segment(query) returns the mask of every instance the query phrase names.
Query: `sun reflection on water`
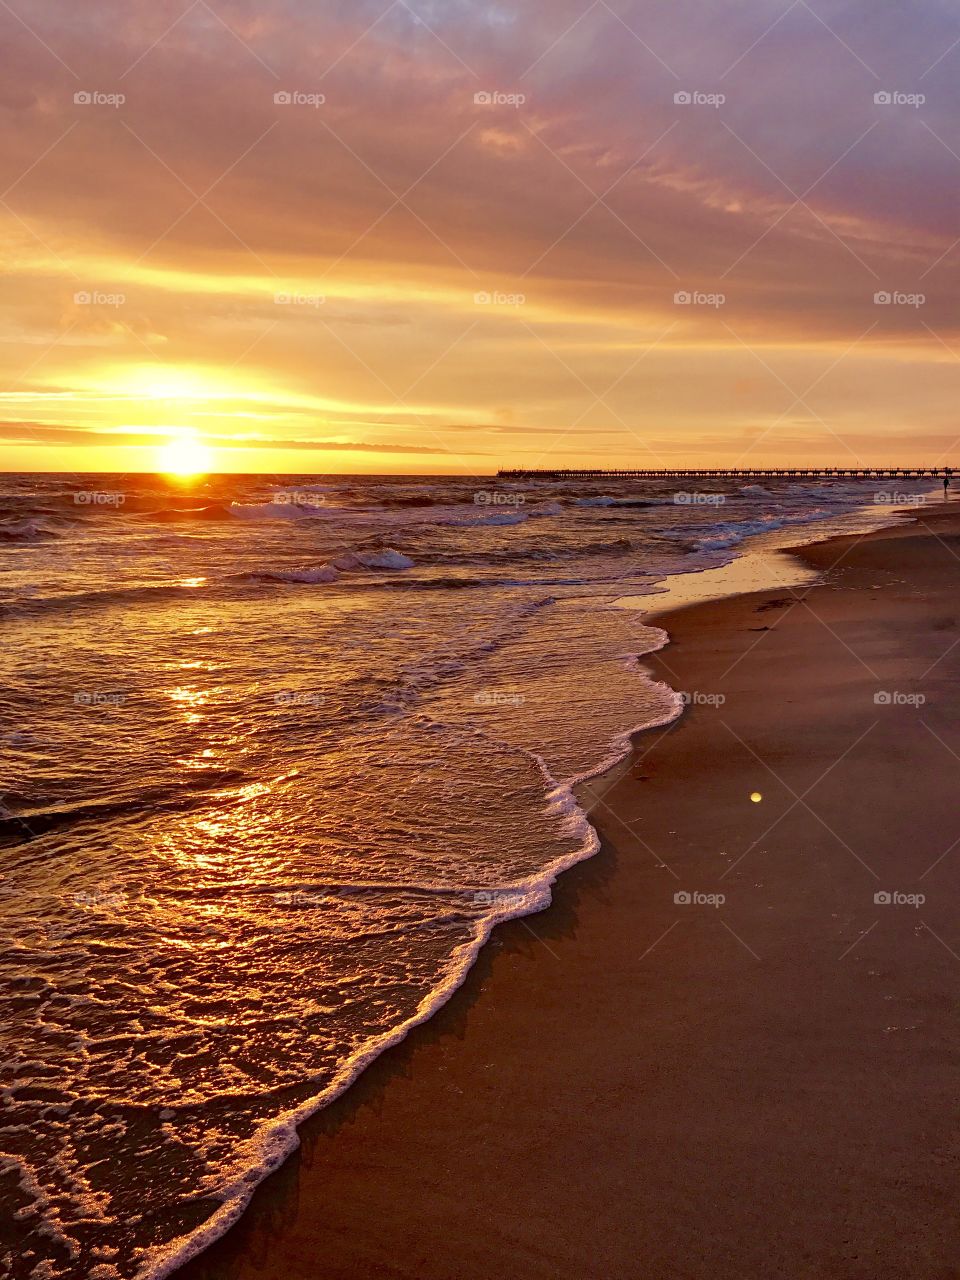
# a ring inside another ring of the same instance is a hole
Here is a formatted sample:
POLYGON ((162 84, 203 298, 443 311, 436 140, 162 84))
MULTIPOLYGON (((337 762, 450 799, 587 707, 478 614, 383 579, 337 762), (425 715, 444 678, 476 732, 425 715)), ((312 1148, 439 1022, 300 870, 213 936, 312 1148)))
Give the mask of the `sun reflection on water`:
POLYGON ((223 688, 214 688, 200 689, 182 686, 162 690, 163 695, 170 699, 174 704, 179 704, 184 708, 183 719, 188 724, 197 724, 202 718, 201 711, 205 709, 213 696, 224 692, 223 688))

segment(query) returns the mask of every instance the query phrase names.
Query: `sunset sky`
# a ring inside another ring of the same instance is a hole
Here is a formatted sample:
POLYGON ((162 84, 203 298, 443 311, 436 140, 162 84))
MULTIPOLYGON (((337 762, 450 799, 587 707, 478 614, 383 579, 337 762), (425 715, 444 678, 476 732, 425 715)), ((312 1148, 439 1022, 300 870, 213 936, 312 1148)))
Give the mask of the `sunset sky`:
POLYGON ((485 473, 502 466, 960 463, 960 322, 956 306, 960 234, 960 10, 943 0, 908 7, 869 0, 621 0, 479 3, 462 0, 98 0, 97 5, 11 0, 0 7, 5 73, 0 87, 4 282, 2 469, 154 471, 181 436, 217 471, 485 473))

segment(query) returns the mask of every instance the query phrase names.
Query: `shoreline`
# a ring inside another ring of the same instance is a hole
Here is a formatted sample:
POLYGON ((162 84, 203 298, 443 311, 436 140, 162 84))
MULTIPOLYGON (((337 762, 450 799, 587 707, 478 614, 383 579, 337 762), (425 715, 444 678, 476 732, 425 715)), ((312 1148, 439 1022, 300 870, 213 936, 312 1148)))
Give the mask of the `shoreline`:
MULTIPOLYGON (((468 1035, 468 1022, 493 1023, 494 1037, 497 1012, 488 999, 480 1002, 477 997, 494 981, 502 1000, 525 1002, 530 993, 502 991, 532 964, 535 969, 553 966, 560 950, 576 952, 577 902, 584 895, 602 898, 604 886, 621 872, 622 851, 617 844, 629 845, 621 827, 646 844, 645 837, 630 830, 639 820, 632 813, 648 776, 636 770, 662 739, 668 739, 695 716, 703 720, 700 706, 662 730, 647 730, 634 737, 632 754, 606 774, 577 788, 578 798, 602 836, 600 853, 566 871, 554 887, 554 904, 546 912, 498 926, 460 988, 443 1008, 373 1063, 346 1093, 307 1122, 301 1130, 302 1147, 254 1193, 253 1201, 238 1224, 175 1274, 195 1277, 271 1275, 293 1267, 302 1273, 302 1255, 297 1252, 306 1243, 319 1249, 316 1274, 339 1277, 370 1274, 440 1276, 481 1275, 481 1270, 453 1268, 450 1259, 425 1270, 422 1250, 431 1237, 414 1233, 404 1215, 394 1222, 377 1195, 392 1189, 402 1197, 405 1187, 400 1149, 396 1145, 397 1135, 410 1131, 412 1097, 400 1102, 396 1115, 391 1115, 392 1094, 404 1094, 404 1073, 415 1056, 429 1058, 428 1070, 421 1080, 418 1066, 412 1096, 434 1086, 443 1102, 443 1072, 457 1071, 457 1078, 476 1082, 462 1053, 454 1064, 449 1059, 461 1037, 468 1035), (376 1200, 381 1248, 372 1252, 346 1228, 356 1204, 364 1204, 364 1197, 376 1200), (329 1187, 312 1176, 310 1161, 320 1151, 339 1187, 332 1202, 329 1187), (402 1240, 412 1247, 416 1239, 415 1266, 388 1248, 402 1240), (388 1113, 393 1132, 379 1133, 379 1123, 370 1128, 371 1111, 388 1113), (266 1245, 285 1260, 265 1267, 257 1261, 266 1245), (276 1236, 271 1220, 276 1214, 285 1219, 293 1214, 290 1228, 276 1236), (341 1233, 328 1220, 333 1202, 343 1209, 341 1233), (299 1210, 296 1203, 298 1190, 314 1204, 299 1210), (372 1179, 363 1167, 371 1159, 381 1175, 372 1179), (353 1192, 341 1185, 345 1174, 353 1192), (358 1149, 358 1130, 363 1130, 363 1141, 358 1149), (514 975, 502 977, 504 966, 514 975), (650 747, 646 745, 651 735, 657 739, 650 747), (335 1258, 330 1245, 335 1237, 335 1258), (603 795, 596 794, 602 782, 603 795)), ((783 609, 772 590, 660 614, 653 621, 654 626, 666 625, 671 637, 666 651, 644 655, 640 663, 675 688, 688 688, 686 684, 677 685, 675 667, 686 660, 680 649, 730 625, 731 615, 761 608, 774 615, 783 609)), ((802 545, 787 553, 823 569, 832 553, 821 550, 846 541, 858 544, 900 539, 917 514, 911 510, 906 519, 872 534, 802 545)), ((459 1149, 461 1162, 468 1163, 472 1157, 471 1135, 477 1136, 476 1116, 460 1135, 443 1130, 437 1137, 446 1137, 453 1145, 443 1152, 443 1167, 449 1168, 453 1152, 459 1149)), ((672 860, 661 854, 661 861, 651 860, 650 869, 637 877, 641 864, 629 868, 648 892, 672 860)), ((532 1257, 529 1270, 521 1264, 517 1274, 535 1276, 565 1273, 546 1269, 532 1257)), ((603 1270, 582 1270, 582 1258, 563 1254, 578 1275, 611 1274, 603 1270)), ((504 1258, 496 1250, 482 1265, 490 1267, 504 1266, 504 1258)), ((835 590, 825 584, 800 588, 803 594, 835 590)), ((469 1196, 483 1191, 468 1181, 460 1193, 469 1196)), ((520 1121, 536 1129, 537 1114, 519 1116, 520 1121)), ((744 959, 759 955, 744 939, 744 959)), ((936 508, 923 516, 935 522, 943 519, 936 508)), ((513 1229, 523 1237, 525 1223, 522 1216, 513 1229)), ((548 972, 533 975, 538 983, 549 982, 548 972)), ((673 1271, 669 1274, 700 1275, 698 1270, 673 1271)), ((736 939, 736 931, 721 918, 720 922, 736 939)), ((557 1017, 566 1016, 567 1004, 557 1010, 557 1017)), ((447 1224, 442 1217, 437 1230, 442 1234, 447 1224)), ((929 534, 921 534, 919 541, 933 542, 929 534)), ((951 514, 945 519, 952 528, 955 519, 951 514)), ((713 1275, 727 1274, 714 1266, 713 1275)), ((440 1199, 452 1213, 455 1207, 440 1199)), ((425 1142, 430 1135, 418 1135, 425 1142)), ((641 1274, 627 1270, 621 1274, 641 1274)))

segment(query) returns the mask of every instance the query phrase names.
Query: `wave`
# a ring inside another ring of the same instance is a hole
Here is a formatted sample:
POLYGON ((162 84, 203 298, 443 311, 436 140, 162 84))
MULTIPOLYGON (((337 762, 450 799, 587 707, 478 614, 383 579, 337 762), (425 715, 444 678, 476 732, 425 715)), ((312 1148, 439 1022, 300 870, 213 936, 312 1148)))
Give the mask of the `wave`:
MULTIPOLYGON (((225 517, 254 521, 264 520, 301 521, 308 520, 352 526, 374 522, 384 522, 393 527, 438 527, 461 528, 507 527, 521 525, 532 519, 545 519, 563 515, 564 508, 559 502, 551 501, 525 506, 521 501, 506 508, 490 509, 487 504, 453 504, 437 501, 418 501, 387 502, 382 505, 350 507, 291 502, 234 503, 227 508, 210 507, 176 513, 176 517, 219 518, 221 512, 225 517)), ((176 518, 173 514, 167 513, 165 518, 176 518)))
POLYGON ((198 590, 211 590, 231 582, 255 581, 312 584, 329 584, 337 581, 344 572, 364 570, 401 571, 414 567, 415 561, 391 547, 369 551, 353 551, 334 557, 332 561, 316 566, 256 570, 229 574, 223 580, 193 579, 187 581, 138 584, 134 586, 97 589, 46 596, 30 596, 0 605, 0 612, 9 616, 49 611, 105 607, 116 605, 146 605, 195 596, 198 590))
POLYGON ((443 504, 407 503, 348 508, 283 502, 265 502, 261 503, 234 503, 223 509, 224 518, 236 518, 250 521, 259 520, 279 520, 290 521, 313 520, 349 524, 366 523, 392 515, 400 518, 393 523, 412 524, 429 524, 458 527, 506 526, 524 523, 531 514, 551 515, 559 512, 496 511, 478 515, 475 507, 463 510, 443 504), (418 516, 417 511, 431 504, 437 513, 428 519, 418 516), (408 510, 415 520, 403 519, 408 510))
POLYGON ((286 484, 278 484, 270 487, 269 492, 273 494, 288 494, 292 491, 299 493, 308 493, 325 494, 340 490, 341 486, 330 484, 291 482, 286 484))
POLYGON ((0 525, 0 541, 8 543, 29 543, 57 537, 56 533, 35 519, 28 519, 16 523, 0 525))
POLYGON ((237 575, 240 579, 297 584, 326 584, 336 582, 340 576, 338 570, 328 563, 312 568, 277 570, 263 570, 237 575))
POLYGON ((530 519, 549 518, 561 515, 563 511, 561 504, 554 502, 543 502, 530 507, 518 505, 512 510, 496 510, 477 515, 477 508, 462 511, 456 508, 448 508, 426 523, 444 526, 464 528, 506 527, 524 524, 530 519))
POLYGON ((435 519, 430 523, 460 527, 484 527, 511 526, 525 523, 529 517, 527 512, 518 509, 510 511, 495 511, 485 515, 472 515, 468 513, 461 514, 453 512, 435 519))
POLYGON ((675 505, 674 497, 620 498, 605 495, 596 497, 580 498, 576 500, 575 506, 585 508, 608 508, 612 507, 628 509, 653 507, 663 505, 675 505))
POLYGON ((324 509, 319 506, 290 502, 245 503, 232 503, 227 510, 229 516, 241 519, 250 520, 268 519, 275 520, 294 520, 307 519, 318 516, 324 509))
POLYGON ((211 791, 242 780, 245 776, 240 769, 212 768, 172 785, 153 787, 125 797, 104 800, 90 799, 49 807, 27 807, 12 810, 6 806, 0 809, 0 837, 13 836, 21 841, 24 837, 35 838, 49 832, 91 821, 101 824, 112 819, 142 815, 145 808, 179 811, 210 803, 211 791))
POLYGON ((48 596, 26 596, 14 602, 5 602, 0 608, 6 615, 29 614, 36 612, 105 607, 111 605, 150 604, 195 595, 200 587, 199 583, 167 583, 139 584, 135 586, 74 592, 48 596))
POLYGON ((366 569, 372 570, 401 571, 414 567, 414 560, 391 547, 367 552, 353 551, 340 554, 324 564, 315 567, 260 570, 235 576, 247 579, 278 582, 310 584, 322 584, 336 582, 342 573, 366 569))
POLYGON ((492 576, 487 577, 443 575, 405 578, 402 582, 382 579, 364 585, 377 590, 399 589, 438 590, 480 590, 493 588, 522 589, 569 587, 581 587, 591 584, 604 585, 614 583, 629 585, 642 579, 645 585, 649 580, 649 573, 639 568, 634 575, 613 574, 608 577, 598 577, 594 575, 570 577, 548 577, 539 575, 527 578, 492 576))
POLYGON ((224 504, 214 503, 199 507, 151 509, 135 513, 146 518, 161 522, 171 522, 185 520, 229 520, 231 513, 230 508, 224 504))
POLYGON ((729 522, 710 526, 695 540, 686 544, 695 551, 714 551, 736 547, 748 537, 790 526, 823 520, 836 512, 823 508, 818 508, 798 516, 768 514, 752 520, 729 522))
POLYGON ((497 566, 528 563, 534 564, 607 555, 619 557, 644 548, 643 544, 625 535, 608 541, 599 541, 579 543, 557 542, 545 546, 541 545, 472 550, 468 547, 455 551, 433 551, 422 557, 422 564, 433 566, 497 566))
POLYGON ((350 552, 336 558, 331 562, 337 570, 346 571, 361 568, 395 570, 404 570, 414 566, 414 560, 390 547, 381 551, 365 552, 350 552))

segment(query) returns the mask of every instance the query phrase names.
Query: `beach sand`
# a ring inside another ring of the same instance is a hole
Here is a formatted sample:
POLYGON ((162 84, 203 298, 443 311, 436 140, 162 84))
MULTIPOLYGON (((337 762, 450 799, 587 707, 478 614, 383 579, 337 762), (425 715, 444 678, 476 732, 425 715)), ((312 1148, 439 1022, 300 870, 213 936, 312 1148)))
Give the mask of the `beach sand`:
POLYGON ((662 620, 673 642, 646 664, 674 687, 726 701, 698 701, 671 728, 638 735, 631 760, 580 791, 605 842, 599 855, 561 878, 549 911, 500 928, 461 990, 438 1015, 375 1063, 346 1095, 304 1127, 302 1149, 262 1186, 239 1226, 179 1274, 186 1280, 269 1277, 472 1279, 829 1277, 847 1280, 959 1277, 960 1069, 960 518, 931 507, 889 532, 819 544, 797 554, 828 574, 822 586, 744 595, 675 612, 662 620), (676 903, 675 894, 725 895, 722 905, 676 903), (878 892, 926 896, 922 904, 874 902, 878 892))

